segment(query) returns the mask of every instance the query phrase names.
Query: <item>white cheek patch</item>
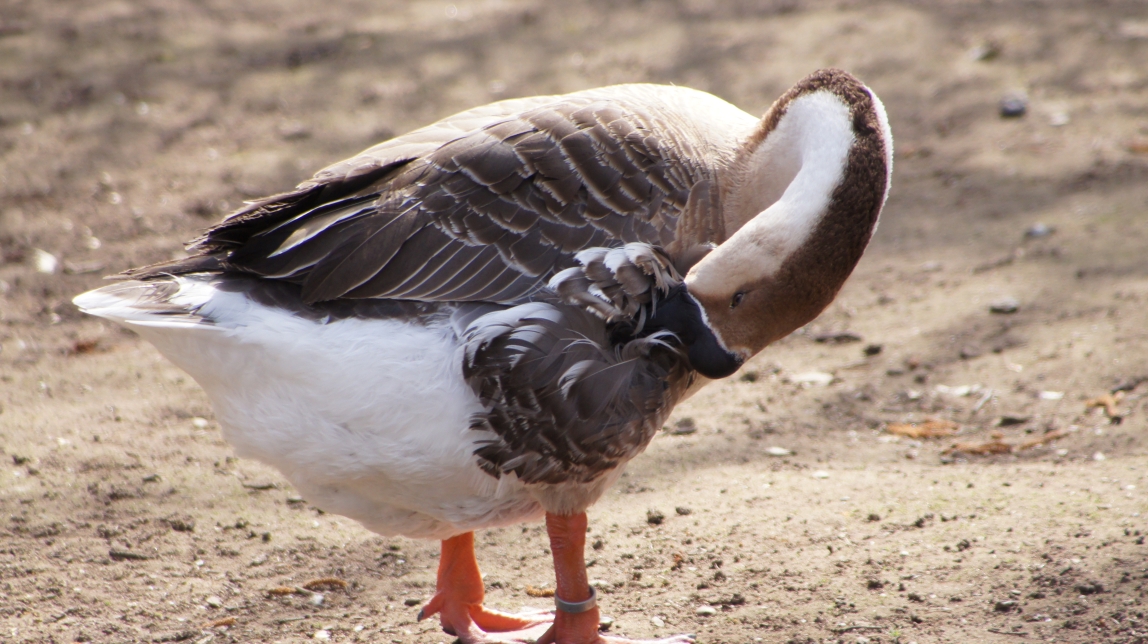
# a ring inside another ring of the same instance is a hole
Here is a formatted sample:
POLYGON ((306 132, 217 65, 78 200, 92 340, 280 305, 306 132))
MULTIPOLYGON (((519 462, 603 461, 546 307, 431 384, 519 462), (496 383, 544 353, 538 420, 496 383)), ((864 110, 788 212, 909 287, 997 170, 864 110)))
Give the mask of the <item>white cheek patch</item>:
POLYGON ((784 116, 750 161, 751 167, 741 190, 758 190, 765 185, 767 193, 774 179, 771 174, 792 164, 796 158, 799 168, 778 200, 765 208, 713 252, 696 265, 685 278, 689 289, 709 295, 731 294, 740 286, 760 280, 776 273, 788 257, 804 245, 825 214, 834 191, 843 178, 850 150, 854 142, 849 106, 831 92, 823 90, 801 96, 790 103, 784 116))

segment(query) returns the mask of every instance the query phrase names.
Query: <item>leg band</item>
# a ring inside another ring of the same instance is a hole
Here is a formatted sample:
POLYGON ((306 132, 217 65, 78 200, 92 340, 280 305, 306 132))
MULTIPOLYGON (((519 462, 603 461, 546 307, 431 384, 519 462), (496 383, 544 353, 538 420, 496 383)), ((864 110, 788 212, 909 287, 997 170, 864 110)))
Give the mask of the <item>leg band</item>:
POLYGON ((556 594, 554 598, 557 610, 567 613, 577 614, 588 611, 596 607, 596 589, 591 585, 589 598, 583 601, 577 602, 570 602, 563 600, 556 594))

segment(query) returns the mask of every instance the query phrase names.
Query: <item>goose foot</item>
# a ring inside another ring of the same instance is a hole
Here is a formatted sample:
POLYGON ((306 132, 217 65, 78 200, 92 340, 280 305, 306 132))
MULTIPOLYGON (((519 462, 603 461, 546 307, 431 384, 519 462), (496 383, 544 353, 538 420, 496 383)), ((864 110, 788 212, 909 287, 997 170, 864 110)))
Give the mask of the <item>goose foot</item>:
POLYGON ((501 644, 534 642, 544 635, 553 620, 553 613, 541 610, 512 614, 483 607, 484 587, 474 553, 473 533, 466 533, 443 541, 439 565, 436 594, 418 613, 419 621, 438 615, 444 632, 456 637, 464 644, 501 644))

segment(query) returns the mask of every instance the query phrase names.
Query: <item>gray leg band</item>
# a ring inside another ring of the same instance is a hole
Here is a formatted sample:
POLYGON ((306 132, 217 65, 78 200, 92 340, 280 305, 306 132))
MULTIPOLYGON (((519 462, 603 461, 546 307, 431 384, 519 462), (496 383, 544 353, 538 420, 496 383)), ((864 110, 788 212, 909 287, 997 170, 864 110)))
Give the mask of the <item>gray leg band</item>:
POLYGON ((586 612, 596 607, 596 589, 591 585, 589 598, 583 601, 577 602, 568 602, 561 599, 556 593, 554 597, 556 609, 563 612, 573 614, 586 612))

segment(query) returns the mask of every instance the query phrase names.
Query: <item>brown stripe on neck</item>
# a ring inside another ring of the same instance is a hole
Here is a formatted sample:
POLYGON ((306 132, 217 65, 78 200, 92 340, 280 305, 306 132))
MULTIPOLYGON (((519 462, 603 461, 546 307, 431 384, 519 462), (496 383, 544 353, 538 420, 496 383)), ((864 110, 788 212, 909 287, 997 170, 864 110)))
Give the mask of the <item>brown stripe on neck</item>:
POLYGON ((788 282, 790 289, 802 291, 794 300, 807 302, 815 309, 809 319, 816 315, 831 302, 860 259, 871 237, 884 201, 888 179, 886 142, 872 96, 857 80, 843 71, 830 69, 818 72, 808 78, 786 95, 790 101, 811 87, 828 90, 841 97, 850 108, 852 127, 855 138, 848 155, 844 175, 832 194, 827 212, 809 236, 808 240, 781 268, 778 282, 788 282))

